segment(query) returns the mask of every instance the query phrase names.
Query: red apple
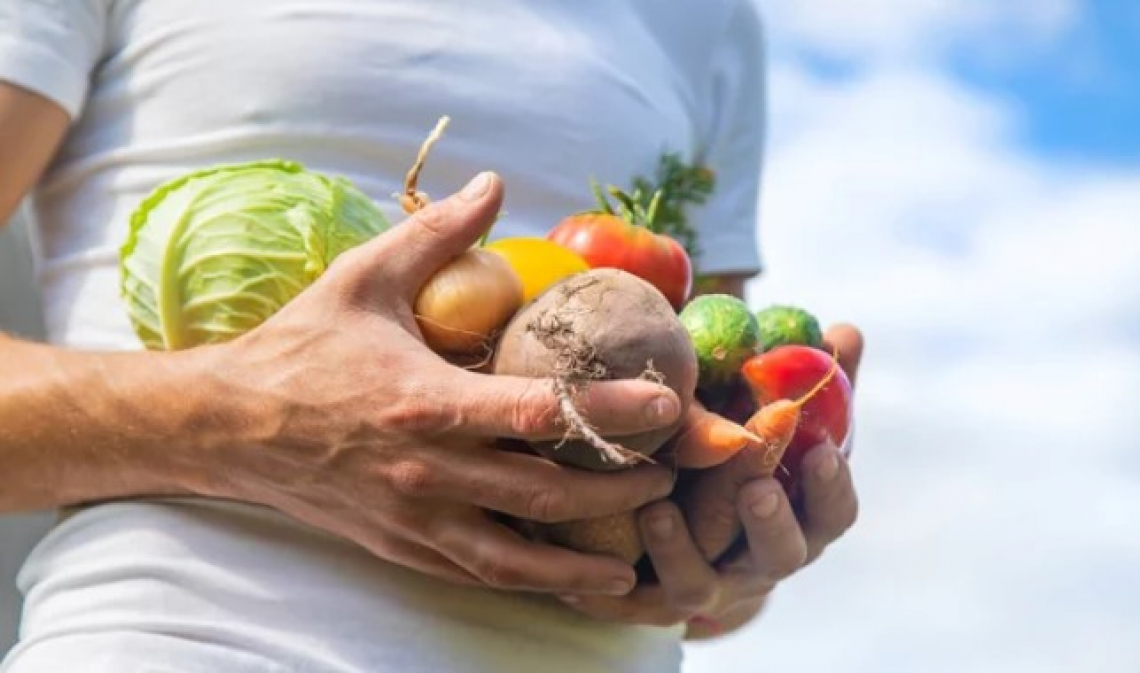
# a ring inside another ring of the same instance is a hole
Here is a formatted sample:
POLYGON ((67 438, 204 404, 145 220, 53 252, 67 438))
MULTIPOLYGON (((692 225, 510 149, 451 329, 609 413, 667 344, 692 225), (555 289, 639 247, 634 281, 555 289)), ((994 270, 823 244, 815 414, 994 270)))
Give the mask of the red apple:
MULTIPOLYGON (((819 444, 828 440, 847 454, 851 450, 848 440, 852 419, 852 387, 846 374, 840 368, 831 380, 802 406, 796 431, 781 461, 781 469, 777 470, 777 476, 789 491, 798 480, 804 455, 819 444)), ((758 405, 765 405, 779 399, 795 400, 807 393, 829 374, 833 366, 832 355, 817 348, 800 345, 785 345, 752 357, 745 362, 742 371, 758 405)))

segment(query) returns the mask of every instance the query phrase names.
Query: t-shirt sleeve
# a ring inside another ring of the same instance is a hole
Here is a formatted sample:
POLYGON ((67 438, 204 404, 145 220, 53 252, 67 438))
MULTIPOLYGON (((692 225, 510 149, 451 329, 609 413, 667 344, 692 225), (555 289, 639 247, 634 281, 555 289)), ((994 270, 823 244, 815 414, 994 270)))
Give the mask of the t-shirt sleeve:
POLYGON ((90 77, 102 55, 109 0, 17 0, 0 3, 0 80, 28 89, 57 103, 74 119, 79 116, 88 92, 90 77))
POLYGON ((739 0, 729 18, 724 38, 719 44, 711 63, 711 73, 705 89, 708 93, 704 128, 697 158, 714 172, 717 187, 706 203, 694 209, 691 218, 697 231, 700 254, 696 264, 701 274, 757 274, 763 269, 758 232, 760 179, 766 127, 765 79, 765 60, 763 34, 759 12, 751 0, 739 0))

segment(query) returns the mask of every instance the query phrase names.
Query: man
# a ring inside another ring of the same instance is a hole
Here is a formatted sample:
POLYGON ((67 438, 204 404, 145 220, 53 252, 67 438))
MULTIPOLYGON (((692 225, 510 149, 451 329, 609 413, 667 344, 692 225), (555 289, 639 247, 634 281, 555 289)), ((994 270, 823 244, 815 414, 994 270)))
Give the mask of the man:
MULTIPOLYGON (((0 470, 10 477, 0 495, 0 510, 79 506, 32 554, 20 578, 27 599, 22 638, 3 671, 130 671, 155 666, 184 671, 677 670, 686 623, 699 636, 708 620, 729 628, 755 615, 769 589, 842 533, 855 517, 855 498, 846 464, 832 446, 811 455, 802 526, 776 483, 766 479, 746 487, 740 506, 751 549, 731 572, 704 563, 670 502, 671 475, 652 466, 615 474, 589 474, 494 448, 493 437, 546 438, 560 434, 549 384, 480 375, 449 366, 422 346, 409 305, 429 273, 478 239, 507 202, 498 235, 541 235, 561 215, 581 209, 589 175, 620 184, 651 169, 662 150, 677 149, 712 166, 721 188, 699 214, 703 269, 735 292, 758 270, 754 225, 762 133, 761 43, 756 12, 746 0, 686 3, 386 1, 42 0, 0 15, 0 216, 31 193, 50 345, 0 340, 0 470), (440 184, 468 186, 342 257, 318 282, 264 325, 232 343, 176 353, 141 352, 119 300, 116 252, 130 211, 153 186, 195 167, 282 155, 318 170, 345 175, 381 203, 395 190, 426 126, 446 112, 454 119, 448 141, 433 152, 432 174, 440 184), (497 524, 490 512, 549 522, 598 516, 638 508, 659 583, 635 588, 633 569, 619 561, 530 542, 497 524)), ((643 380, 592 385, 582 410, 604 432, 620 434, 671 424, 680 410, 670 390, 643 380)), ((858 334, 840 329, 845 353, 858 354, 858 334)))

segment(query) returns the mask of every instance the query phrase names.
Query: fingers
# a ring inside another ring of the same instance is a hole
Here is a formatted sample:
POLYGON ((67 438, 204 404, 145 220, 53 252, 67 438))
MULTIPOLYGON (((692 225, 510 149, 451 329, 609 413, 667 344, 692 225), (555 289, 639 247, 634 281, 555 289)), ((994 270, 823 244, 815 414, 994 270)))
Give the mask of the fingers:
POLYGON ((454 499, 489 510, 536 522, 553 523, 601 517, 634 510, 650 502, 665 497, 673 488, 672 472, 664 467, 647 465, 608 473, 597 473, 561 466, 539 456, 489 449, 485 451, 456 452, 448 455, 446 470, 452 477, 439 480, 438 492, 427 495, 454 499))
POLYGON ((494 173, 486 172, 478 175, 458 193, 429 205, 383 234, 342 256, 341 267, 358 294, 371 298, 375 295, 387 297, 399 296, 411 301, 429 278, 442 266, 471 247, 493 223, 502 203, 503 193, 501 180, 494 173))
POLYGON ((864 340, 860 331, 852 325, 840 324, 829 328, 824 336, 825 344, 828 348, 834 347, 838 352, 839 364, 854 386, 864 349, 864 340))
POLYGON ((719 587, 717 573, 708 563, 696 545, 686 526, 681 512, 675 504, 666 500, 646 507, 639 515, 639 526, 643 540, 663 591, 670 606, 684 619, 712 608, 719 600, 719 587))
MULTIPOLYGON (((508 376, 490 376, 467 371, 449 377, 447 397, 456 400, 443 410, 451 424, 464 428, 465 432, 482 436, 540 440, 558 439, 564 436, 566 429, 558 396, 550 380, 508 376)), ((645 380, 597 381, 585 387, 572 401, 579 413, 601 436, 618 437, 669 426, 678 421, 681 409, 677 395, 665 386, 645 380)))
POLYGON ((563 601, 577 610, 596 619, 613 622, 657 626, 669 626, 685 622, 697 616, 721 615, 739 602, 749 600, 767 593, 767 584, 759 588, 746 586, 732 573, 719 576, 703 557, 685 525, 680 511, 673 502, 663 501, 644 508, 639 514, 639 528, 659 583, 639 586, 627 595, 621 597, 599 596, 559 596, 563 601))
POLYGON ((806 561, 808 552, 806 540, 799 523, 780 483, 774 479, 762 479, 751 482, 741 490, 738 508, 747 538, 751 560, 749 576, 772 585, 789 576, 801 568, 806 561))
POLYGON ((751 505, 761 501, 766 508, 759 517, 742 504, 741 518, 745 521, 750 545, 754 546, 750 556, 730 562, 721 574, 706 562, 693 540, 676 505, 666 500, 643 508, 639 515, 639 527, 659 583, 639 586, 627 595, 622 597, 559 595, 560 599, 575 609, 594 618, 613 622, 659 626, 668 626, 696 619, 701 622, 719 623, 727 618, 732 624, 741 623, 755 614, 776 582, 800 568, 805 555, 805 544, 791 508, 776 481, 768 479, 751 483, 744 492, 742 501, 751 505), (778 506, 771 511, 767 497, 774 494, 779 498, 778 506))
POLYGON ((502 525, 491 521, 481 514, 473 512, 438 517, 430 534, 430 540, 435 549, 490 587, 504 590, 580 594, 624 595, 633 588, 636 578, 632 567, 612 557, 586 555, 550 545, 528 540, 502 525))
POLYGON ((807 543, 808 561, 817 558, 827 546, 844 534, 855 523, 858 513, 858 503, 848 464, 840 452, 832 446, 823 446, 812 450, 804 457, 802 478, 804 519, 803 524, 804 535, 807 543))
POLYGON ((386 527, 367 517, 357 518, 347 517, 340 513, 328 512, 308 505, 285 501, 268 504, 285 512, 299 521, 356 544, 376 557, 441 580, 467 586, 480 586, 481 582, 470 573, 428 546, 391 533, 386 527))

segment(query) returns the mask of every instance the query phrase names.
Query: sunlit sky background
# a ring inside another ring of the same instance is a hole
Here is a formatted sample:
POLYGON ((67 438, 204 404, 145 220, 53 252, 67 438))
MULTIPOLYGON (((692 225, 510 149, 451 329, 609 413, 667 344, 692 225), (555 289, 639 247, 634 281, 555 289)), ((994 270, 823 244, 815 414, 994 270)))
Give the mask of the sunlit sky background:
POLYGON ((1140 671, 1140 233, 1140 2, 1120 0, 763 0, 770 43, 771 141, 764 185, 762 237, 769 273, 749 291, 754 304, 793 300, 815 308, 826 320, 851 320, 865 327, 870 345, 859 393, 855 467, 864 504, 860 524, 819 562, 780 588, 765 618, 736 636, 690 649, 687 672, 876 673, 890 672, 1119 673, 1140 671))

